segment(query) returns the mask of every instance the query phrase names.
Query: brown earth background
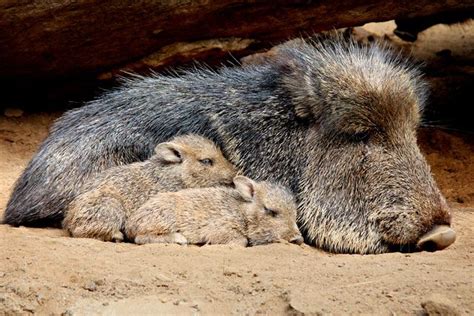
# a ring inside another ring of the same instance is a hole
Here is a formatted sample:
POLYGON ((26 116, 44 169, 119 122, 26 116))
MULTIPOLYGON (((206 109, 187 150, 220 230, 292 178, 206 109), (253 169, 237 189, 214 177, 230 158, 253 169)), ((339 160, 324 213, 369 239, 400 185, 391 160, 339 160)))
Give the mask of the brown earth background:
MULTIPOLYGON (((0 315, 20 314, 69 315, 101 314, 106 315, 129 314, 289 314, 293 315, 354 314, 402 315, 407 314, 474 314, 474 260, 474 135, 451 128, 431 127, 439 123, 427 122, 430 127, 420 129, 419 143, 432 169, 434 176, 453 209, 453 226, 458 234, 458 240, 446 250, 432 253, 392 253, 380 255, 337 255, 324 252, 308 245, 278 244, 248 248, 225 246, 196 246, 114 244, 94 240, 69 238, 60 229, 14 228, 0 224, 0 315)), ((21 104, 5 104, 6 109, 0 119, 0 216, 4 209, 14 182, 47 134, 51 124, 62 112, 23 112, 21 104)), ((474 48, 474 26, 470 23, 454 26, 437 25, 422 33, 410 49, 429 58, 436 52, 447 49, 456 54, 463 52, 471 56, 474 48)), ((392 38, 393 22, 367 25, 364 30, 392 38)))

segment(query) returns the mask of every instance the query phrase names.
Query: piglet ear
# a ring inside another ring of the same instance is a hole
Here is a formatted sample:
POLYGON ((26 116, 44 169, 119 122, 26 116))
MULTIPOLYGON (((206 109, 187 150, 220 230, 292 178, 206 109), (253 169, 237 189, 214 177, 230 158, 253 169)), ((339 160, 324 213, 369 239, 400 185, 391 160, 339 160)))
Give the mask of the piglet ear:
POLYGON ((252 180, 251 179, 244 176, 235 176, 233 180, 236 189, 244 200, 250 202, 254 199, 255 195, 255 187, 256 183, 252 180))
POLYGON ((171 142, 164 142, 166 143, 161 143, 156 146, 155 149, 155 154, 158 159, 164 162, 169 163, 181 163, 183 160, 183 149, 181 146, 171 142))

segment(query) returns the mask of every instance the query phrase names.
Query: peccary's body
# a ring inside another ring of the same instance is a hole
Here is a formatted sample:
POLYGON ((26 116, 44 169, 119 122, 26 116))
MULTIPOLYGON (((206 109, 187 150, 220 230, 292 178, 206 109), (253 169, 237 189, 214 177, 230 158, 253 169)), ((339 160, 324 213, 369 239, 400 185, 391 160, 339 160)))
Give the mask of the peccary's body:
POLYGON ((219 149, 209 140, 196 135, 186 135, 184 136, 176 137, 169 142, 159 144, 155 149, 155 153, 149 160, 111 168, 103 172, 84 185, 83 192, 73 199, 67 209, 63 225, 73 237, 83 237, 100 239, 106 241, 123 241, 122 233, 127 217, 147 201, 149 197, 159 192, 169 192, 187 188, 206 187, 222 185, 230 185, 236 173, 235 167, 225 159, 219 149))
POLYGON ((244 246, 265 244, 284 240, 300 244, 303 240, 296 223, 296 214, 297 206, 291 193, 283 187, 276 184, 264 182, 256 183, 248 178, 239 176, 234 181, 236 189, 221 187, 181 190, 177 192, 160 193, 154 196, 128 218, 125 230, 127 237, 139 244, 150 243, 209 244, 236 244, 244 246))
POLYGON ((80 108, 68 112, 54 124, 50 134, 18 181, 5 213, 5 221, 13 225, 36 224, 61 218, 65 207, 82 187, 83 183, 104 169, 148 158, 156 144, 172 136, 187 133, 196 133, 210 138, 220 146, 228 159, 250 177, 259 180, 272 179, 290 187, 297 197, 299 224, 308 242, 333 252, 378 253, 415 243, 436 225, 450 225, 450 215, 445 202, 416 143, 416 130, 424 102, 426 87, 420 79, 418 71, 399 58, 376 46, 364 47, 334 39, 322 43, 304 44, 289 44, 281 48, 275 58, 256 66, 224 68, 216 72, 207 71, 191 72, 179 77, 159 76, 130 78, 123 86, 80 108))

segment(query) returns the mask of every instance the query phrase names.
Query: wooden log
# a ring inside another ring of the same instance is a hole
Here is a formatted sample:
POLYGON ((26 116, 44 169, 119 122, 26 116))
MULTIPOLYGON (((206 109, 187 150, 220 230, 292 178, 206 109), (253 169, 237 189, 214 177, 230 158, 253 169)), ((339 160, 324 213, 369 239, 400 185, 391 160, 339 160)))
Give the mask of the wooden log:
POLYGON ((211 54, 220 54, 230 52, 250 52, 258 48, 267 47, 294 36, 335 28, 358 25, 368 22, 430 15, 473 8, 473 1, 388 0, 314 1, 255 1, 247 2, 227 0, 187 1, 162 1, 146 0, 136 1, 114 0, 105 1, 93 0, 1 0, 0 5, 0 78, 51 78, 84 74, 99 73, 152 56, 152 62, 164 65, 187 61, 211 54))

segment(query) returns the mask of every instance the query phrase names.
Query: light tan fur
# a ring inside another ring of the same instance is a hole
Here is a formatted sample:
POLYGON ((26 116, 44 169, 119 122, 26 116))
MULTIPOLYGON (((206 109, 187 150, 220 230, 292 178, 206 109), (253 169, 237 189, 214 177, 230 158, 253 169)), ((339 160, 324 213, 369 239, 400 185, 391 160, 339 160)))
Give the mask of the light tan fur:
POLYGON ((139 244, 154 243, 203 244, 234 244, 243 246, 265 244, 284 240, 299 244, 304 241, 296 224, 296 213, 297 207, 292 193, 283 186, 267 182, 257 182, 242 176, 237 176, 234 180, 235 189, 223 187, 188 189, 175 192, 159 193, 148 201, 128 218, 125 230, 127 237, 139 244))
POLYGON ((230 185, 236 173, 234 166, 226 160, 218 147, 208 139, 195 135, 178 136, 169 142, 158 144, 155 149, 155 155, 146 161, 115 167, 104 172, 96 179, 85 185, 86 189, 71 202, 67 210, 63 225, 73 237, 97 238, 106 241, 123 241, 122 231, 127 217, 150 198, 149 197, 159 192, 175 191, 186 188, 206 187, 220 185, 230 185))

